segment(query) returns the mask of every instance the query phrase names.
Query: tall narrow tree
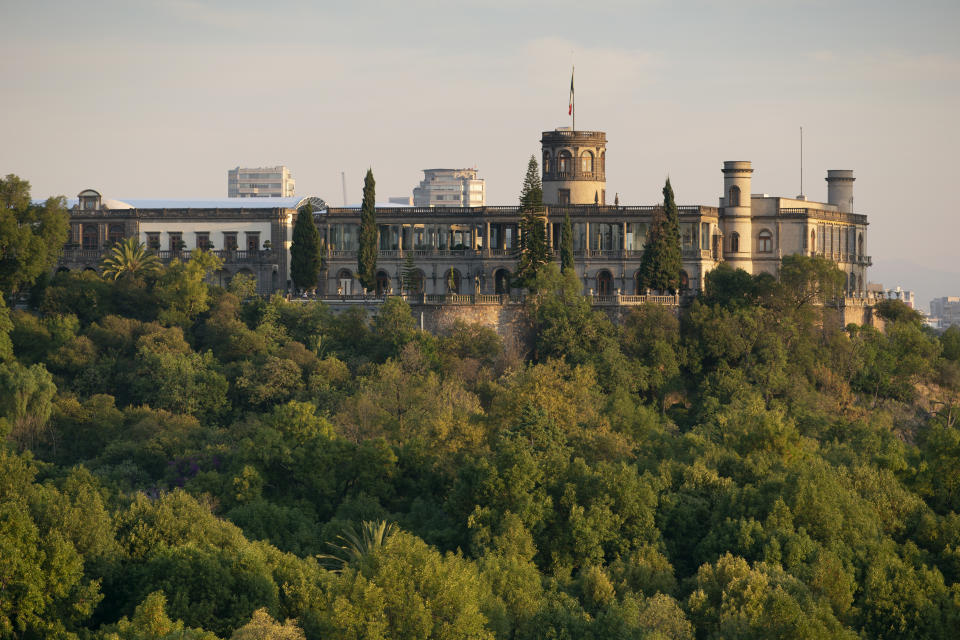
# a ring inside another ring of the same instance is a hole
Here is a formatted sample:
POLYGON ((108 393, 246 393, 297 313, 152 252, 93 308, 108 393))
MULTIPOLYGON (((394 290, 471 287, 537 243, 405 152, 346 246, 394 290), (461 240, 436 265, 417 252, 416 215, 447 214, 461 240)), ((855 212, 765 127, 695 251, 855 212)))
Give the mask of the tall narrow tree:
POLYGON ((679 288, 682 265, 679 226, 679 215, 669 177, 667 179, 663 190, 664 202, 663 207, 655 210, 651 227, 645 243, 639 271, 642 286, 650 289, 674 292, 679 288))
POLYGON ((358 263, 358 278, 364 288, 370 290, 374 289, 376 284, 376 264, 378 249, 377 245, 378 235, 375 207, 375 181, 372 173, 372 169, 368 169, 364 181, 359 238, 358 263))
POLYGON ((323 260, 320 234, 313 217, 313 208, 311 204, 307 204, 299 209, 293 231, 290 251, 291 257, 290 274, 294 284, 298 289, 311 290, 316 288, 319 274, 322 268, 323 260))
POLYGON ((565 272, 574 268, 573 232, 569 212, 566 212, 564 218, 561 234, 561 271, 565 272))
POLYGON ((545 227, 546 222, 544 213, 542 185, 536 158, 531 156, 529 162, 520 197, 520 229, 521 233, 520 244, 520 253, 516 273, 517 280, 520 285, 528 288, 532 286, 540 269, 547 263, 549 258, 547 250, 545 227))

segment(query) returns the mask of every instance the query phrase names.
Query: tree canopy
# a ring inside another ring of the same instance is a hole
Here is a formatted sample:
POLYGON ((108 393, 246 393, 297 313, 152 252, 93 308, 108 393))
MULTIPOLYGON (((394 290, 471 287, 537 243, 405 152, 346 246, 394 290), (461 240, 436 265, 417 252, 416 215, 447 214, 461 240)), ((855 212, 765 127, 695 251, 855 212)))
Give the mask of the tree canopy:
POLYGON ((316 288, 319 274, 323 265, 323 258, 320 234, 313 217, 313 207, 309 203, 299 209, 294 226, 290 251, 290 270, 291 278, 295 286, 300 289, 312 290, 316 288))
POLYGON ((679 221, 679 215, 669 177, 667 178, 663 190, 663 207, 655 209, 651 226, 646 239, 639 269, 641 283, 646 288, 662 291, 676 292, 680 286, 680 272, 682 268, 679 221))
POLYGON ((363 287, 368 290, 373 290, 376 285, 376 266, 378 250, 378 230, 376 222, 375 185, 372 169, 368 169, 364 181, 359 235, 358 266, 357 276, 363 287))
POLYGON ((66 241, 69 227, 65 198, 61 196, 49 198, 42 205, 31 202, 30 183, 12 174, 8 174, 5 178, 0 178, 0 291, 8 295, 17 291, 51 270, 59 257, 66 241))

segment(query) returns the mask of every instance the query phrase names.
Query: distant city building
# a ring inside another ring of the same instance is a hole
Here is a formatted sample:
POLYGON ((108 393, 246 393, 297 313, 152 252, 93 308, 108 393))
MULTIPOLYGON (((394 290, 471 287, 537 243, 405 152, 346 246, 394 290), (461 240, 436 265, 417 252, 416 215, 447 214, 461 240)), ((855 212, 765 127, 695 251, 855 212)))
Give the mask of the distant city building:
POLYGON ((912 309, 916 310, 914 291, 904 290, 899 286, 894 289, 888 289, 883 292, 884 298, 895 300, 899 300, 912 309))
POLYGON ((477 169, 423 169, 424 177, 419 186, 413 190, 413 205, 419 207, 480 207, 485 206, 485 179, 477 178, 477 169))
POLYGON ((940 328, 947 328, 952 325, 960 325, 960 296, 946 296, 933 299, 930 303, 931 312, 930 315, 939 319, 939 324, 940 328))
POLYGON ((388 198, 388 203, 393 204, 405 206, 413 206, 413 196, 393 196, 388 198))
POLYGON ((228 171, 228 197, 233 198, 260 197, 291 197, 295 195, 295 182, 286 166, 274 166, 270 167, 242 168, 237 167, 228 171))

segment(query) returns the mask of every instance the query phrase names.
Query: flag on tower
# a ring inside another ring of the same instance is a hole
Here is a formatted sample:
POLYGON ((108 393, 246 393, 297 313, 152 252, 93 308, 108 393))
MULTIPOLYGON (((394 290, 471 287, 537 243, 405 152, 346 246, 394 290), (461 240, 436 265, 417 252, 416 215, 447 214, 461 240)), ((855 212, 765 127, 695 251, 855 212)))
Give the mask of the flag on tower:
POLYGON ((568 115, 572 115, 573 111, 574 103, 574 72, 572 68, 571 76, 570 93, 569 100, 568 115))

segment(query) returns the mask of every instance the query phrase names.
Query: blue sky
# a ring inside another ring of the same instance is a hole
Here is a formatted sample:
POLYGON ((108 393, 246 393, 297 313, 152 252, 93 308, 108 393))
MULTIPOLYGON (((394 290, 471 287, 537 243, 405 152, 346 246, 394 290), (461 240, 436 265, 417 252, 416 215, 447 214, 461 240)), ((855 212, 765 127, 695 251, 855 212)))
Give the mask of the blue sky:
POLYGON ((366 167, 373 167, 380 197, 410 194, 425 167, 475 165, 486 179, 490 204, 515 202, 528 156, 537 152, 540 131, 569 123, 566 113, 571 60, 576 61, 577 128, 606 130, 608 137, 608 192, 631 204, 655 203, 668 173, 681 203, 717 204, 723 160, 752 159, 755 192, 794 196, 799 190, 798 128, 805 127, 805 192, 813 199, 825 199, 825 170, 846 167, 856 171, 855 210, 870 215, 871 280, 916 289, 923 302, 935 295, 960 294, 959 215, 952 210, 960 144, 960 2, 631 1, 597 2, 276 2, 126 1, 77 3, 38 0, 28 3, 4 2, 0 14, 0 171, 30 179, 37 197, 96 187, 109 197, 222 197, 228 167, 286 163, 297 178, 297 191, 341 203, 340 171, 346 171, 350 201, 357 201, 366 167))

